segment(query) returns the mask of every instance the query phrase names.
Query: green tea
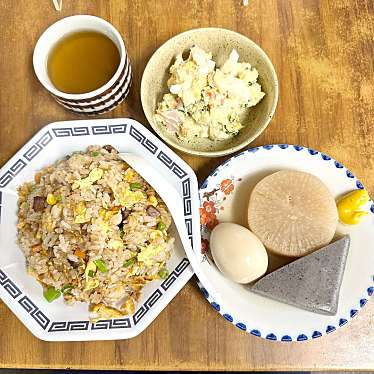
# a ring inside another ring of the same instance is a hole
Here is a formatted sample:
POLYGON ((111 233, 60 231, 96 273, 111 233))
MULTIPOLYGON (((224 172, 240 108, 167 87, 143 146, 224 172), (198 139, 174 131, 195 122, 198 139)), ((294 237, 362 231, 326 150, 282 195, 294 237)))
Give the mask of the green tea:
POLYGON ((49 77, 53 85, 60 91, 72 94, 81 94, 93 91, 106 84, 114 75, 120 63, 120 54, 118 48, 112 40, 103 34, 95 31, 81 31, 68 35, 58 42, 49 55, 47 67, 49 77))

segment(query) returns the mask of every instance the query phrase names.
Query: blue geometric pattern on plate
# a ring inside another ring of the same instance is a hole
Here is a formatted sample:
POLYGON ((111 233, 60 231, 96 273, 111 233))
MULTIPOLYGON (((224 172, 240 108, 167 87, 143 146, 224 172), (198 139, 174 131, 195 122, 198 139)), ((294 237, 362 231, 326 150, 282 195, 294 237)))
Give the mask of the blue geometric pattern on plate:
POLYGON ((111 134, 122 133, 126 133, 127 125, 128 124, 119 124, 115 125, 102 125, 92 126, 92 134, 95 135, 111 134))
POLYGON ((0 188, 4 188, 12 181, 14 177, 18 175, 19 173, 27 164, 24 160, 20 159, 18 159, 4 174, 0 176, 0 188))
POLYGON ((124 328, 131 328, 131 323, 130 318, 124 318, 120 319, 101 320, 93 324, 91 324, 91 330, 113 329, 124 328))
POLYGON ((346 319, 342 318, 339 320, 339 325, 340 327, 344 325, 348 322, 346 319))
POLYGON ((30 314, 39 325, 45 330, 48 325, 50 321, 50 320, 27 296, 23 296, 18 302, 26 311, 26 312, 30 314))
POLYGON ((189 260, 185 257, 175 268, 163 282, 161 285, 161 287, 164 291, 168 290, 171 286, 189 265, 189 260))
POLYGON ((247 329, 245 324, 239 322, 239 323, 236 324, 236 328, 237 327, 242 330, 245 331, 247 330, 245 329, 247 329))
POLYGON ((220 305, 215 302, 212 302, 211 304, 214 309, 219 312, 220 310, 220 305))
POLYGON ((187 176, 187 173, 179 166, 169 157, 162 151, 161 150, 157 157, 161 162, 171 170, 172 170, 175 175, 176 175, 181 179, 182 179, 187 176))
POLYGON ((329 325, 328 325, 326 329, 326 333, 328 334, 336 330, 335 326, 329 325))
MULTIPOLYGON (((235 322, 235 320, 231 313, 223 312, 221 306, 211 298, 208 292, 198 280, 198 285, 204 296, 210 303, 215 310, 221 314, 224 318, 232 323, 237 327, 255 336, 260 337, 262 336, 261 331, 255 328, 249 330, 245 324, 241 322, 235 322), (245 325, 246 329, 241 328, 245 325), (229 321, 232 317, 233 321, 229 321)), ((311 156, 316 156, 319 152, 315 150, 298 145, 289 145, 280 144, 276 145, 267 145, 260 147, 249 149, 232 157, 225 161, 225 165, 229 166, 230 162, 235 158, 241 157, 245 152, 252 153, 259 151, 260 149, 271 150, 275 146, 283 150, 292 147, 293 150, 300 152, 306 149, 311 156)), ((309 339, 316 339, 324 335, 319 331, 314 331, 309 338, 306 334, 302 333, 297 336, 297 341, 305 341, 309 339)), ((208 186, 210 178, 217 175, 222 165, 221 165, 211 172, 211 173, 203 182, 199 190, 204 189, 208 186)), ((344 166, 329 156, 321 153, 321 156, 324 161, 331 161, 336 168, 344 170, 344 166)), ((348 319, 342 317, 338 319, 337 326, 341 327, 348 322, 348 319)), ((374 293, 374 286, 370 285, 365 292, 370 298, 374 293)), ((328 334, 336 330, 336 327, 332 325, 327 325, 325 332, 328 334)), ((284 335, 278 340, 288 342, 293 340, 290 335, 284 335)), ((354 318, 357 314, 358 310, 354 308, 351 309, 349 318, 354 318)), ((355 179, 354 175, 347 169, 345 169, 346 178, 355 179)), ((265 338, 269 340, 277 340, 276 334, 270 333, 265 338)), ((368 300, 366 299, 360 299, 358 304, 361 308, 365 306, 368 300)), ((356 185, 358 189, 363 189, 364 187, 359 180, 356 179, 356 185)), ((374 204, 372 204, 370 208, 370 212, 374 214, 374 204)), ((374 274, 371 280, 374 284, 374 274)))
POLYGON ((292 340, 292 338, 288 335, 284 335, 281 339, 281 341, 287 342, 291 342, 292 340))
POLYGON ((158 149, 158 147, 150 140, 143 134, 138 130, 135 127, 131 126, 130 129, 130 136, 134 138, 136 140, 144 147, 150 152, 153 154, 155 154, 158 149))
POLYGON ((321 155, 322 159, 326 161, 330 161, 331 159, 331 157, 325 154, 321 153, 321 155))
POLYGON ((90 134, 89 129, 89 127, 82 127, 64 128, 59 127, 51 129, 56 137, 70 137, 85 136, 90 134))
POLYGON ((13 299, 17 299, 22 293, 20 290, 12 280, 6 275, 4 271, 0 270, 0 284, 7 292, 13 299))
POLYGON ((159 289, 157 289, 135 313, 133 316, 133 320, 135 325, 142 319, 149 310, 162 296, 162 291, 159 289))
POLYGON ((52 135, 51 135, 48 130, 44 135, 24 153, 23 156, 27 161, 31 161, 34 157, 42 151, 42 149, 52 141, 52 135))
POLYGON ((277 339, 276 335, 272 333, 271 333, 267 335, 266 338, 266 339, 276 341, 277 339))
POLYGON ((318 338, 322 336, 322 333, 318 331, 314 331, 312 335, 313 340, 314 339, 318 338))
POLYGON ((255 335, 253 336, 261 337, 261 334, 259 330, 254 329, 250 331, 250 334, 255 335))

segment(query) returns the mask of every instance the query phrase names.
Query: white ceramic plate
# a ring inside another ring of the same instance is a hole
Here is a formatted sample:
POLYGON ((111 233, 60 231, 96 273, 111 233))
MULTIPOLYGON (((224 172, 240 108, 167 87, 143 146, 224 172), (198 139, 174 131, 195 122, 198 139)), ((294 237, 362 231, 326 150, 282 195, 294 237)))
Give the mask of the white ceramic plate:
POLYGON ((78 303, 71 307, 64 305, 61 298, 50 304, 43 298, 42 288, 35 279, 26 273, 25 260, 23 254, 16 244, 17 200, 17 187, 24 182, 32 180, 35 172, 74 151, 81 150, 92 144, 110 144, 120 151, 133 153, 140 156, 149 162, 160 177, 168 181, 178 192, 183 200, 184 210, 183 214, 186 227, 177 230, 186 230, 191 245, 200 247, 200 234, 198 216, 198 193, 196 176, 190 167, 143 126, 132 119, 105 119, 101 120, 73 121, 51 123, 42 129, 6 163, 0 172, 0 297, 32 333, 40 339, 53 341, 123 339, 134 337, 144 330, 189 280, 193 273, 185 254, 182 242, 177 240, 174 253, 167 265, 171 275, 165 280, 152 282, 144 288, 134 315, 122 318, 103 321, 93 324, 88 319, 88 305, 83 303, 78 303))
POLYGON ((210 228, 218 222, 234 222, 247 226, 247 207, 250 191, 258 181, 268 174, 283 169, 293 169, 308 172, 317 176, 327 185, 335 197, 358 188, 363 188, 362 184, 342 165, 328 156, 317 151, 303 147, 282 144, 265 146, 248 150, 228 160, 217 168, 206 180, 200 188, 202 231, 202 253, 195 253, 200 259, 201 270, 204 276, 203 283, 199 283, 201 290, 212 306, 227 320, 248 333, 271 340, 286 341, 303 341, 316 338, 334 331, 339 327, 345 325, 365 304, 374 291, 374 252, 372 243, 374 243, 374 206, 371 201, 365 208, 370 213, 361 224, 350 228, 339 226, 338 232, 351 234, 351 244, 340 294, 339 307, 336 316, 326 316, 302 310, 252 293, 245 286, 234 283, 223 277, 206 252, 209 244, 210 228))

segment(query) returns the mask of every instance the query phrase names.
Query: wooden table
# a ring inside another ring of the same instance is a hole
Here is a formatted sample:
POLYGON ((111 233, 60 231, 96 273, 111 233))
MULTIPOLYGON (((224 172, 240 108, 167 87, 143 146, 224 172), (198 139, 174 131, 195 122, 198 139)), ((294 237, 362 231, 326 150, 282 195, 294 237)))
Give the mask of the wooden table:
MULTIPOLYGON (((117 27, 123 36, 131 58, 134 72, 134 83, 128 99, 119 108, 104 116, 108 118, 131 116, 146 124, 139 98, 140 79, 147 60, 160 45, 175 34, 201 26, 216 26, 232 29, 249 37, 262 46, 273 62, 280 81, 280 98, 275 116, 267 130, 257 139, 254 145, 282 142, 307 145, 327 153, 347 165, 365 184, 370 192, 374 194, 373 53, 374 2, 370 0, 292 0, 249 0, 249 7, 242 6, 240 0, 64 0, 63 12, 56 12, 48 0, 0 0, 0 74, 1 80, 0 103, 0 167, 37 131, 48 122, 78 118, 55 103, 37 81, 32 68, 32 53, 36 40, 45 28, 62 17, 75 14, 93 14, 107 19, 117 27)), ((304 343, 274 343, 248 335, 228 323, 206 303, 192 280, 143 334, 131 340, 81 343, 45 343, 33 337, 4 304, 0 302, 0 367, 121 369, 190 370, 245 370, 374 369, 374 304, 371 300, 352 322, 327 337, 304 343)), ((223 159, 205 159, 183 156, 196 171, 201 180, 223 159)))

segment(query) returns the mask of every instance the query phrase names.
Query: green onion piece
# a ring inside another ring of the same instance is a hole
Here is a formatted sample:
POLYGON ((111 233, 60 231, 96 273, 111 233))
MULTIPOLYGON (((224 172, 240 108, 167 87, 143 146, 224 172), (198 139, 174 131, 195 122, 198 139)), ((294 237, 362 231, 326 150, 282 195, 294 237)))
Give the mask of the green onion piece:
POLYGON ((53 287, 48 287, 43 293, 45 299, 49 302, 51 302, 57 299, 61 296, 61 292, 53 287))
POLYGON ((165 230, 166 226, 161 220, 157 225, 157 229, 160 230, 160 231, 165 230))
POLYGON ((120 238, 123 239, 124 235, 124 231, 123 227, 120 227, 119 231, 120 229, 120 238))
POLYGON ((88 272, 88 276, 90 277, 94 277, 95 276, 95 272, 93 270, 89 270, 88 272))
POLYGON ((109 272, 108 271, 108 269, 105 263, 100 259, 97 260, 93 262, 95 263, 95 264, 99 270, 103 273, 109 272))
POLYGON ((142 187, 141 183, 137 182, 133 182, 135 183, 130 183, 130 189, 133 190, 137 189, 141 189, 142 187))
POLYGON ((169 273, 169 272, 166 268, 162 268, 158 273, 159 277, 162 279, 166 279, 168 277, 169 273))
POLYGON ((62 200, 62 196, 61 195, 57 195, 56 200, 59 202, 63 201, 62 200))
POLYGON ((123 264, 124 267, 128 267, 132 266, 135 262, 135 257, 134 257, 130 259, 125 261, 123 264))
POLYGON ((64 285, 61 289, 61 292, 64 294, 68 293, 74 288, 73 285, 69 284, 64 285))
POLYGON ((91 153, 92 157, 97 157, 100 153, 96 151, 94 151, 91 153))

